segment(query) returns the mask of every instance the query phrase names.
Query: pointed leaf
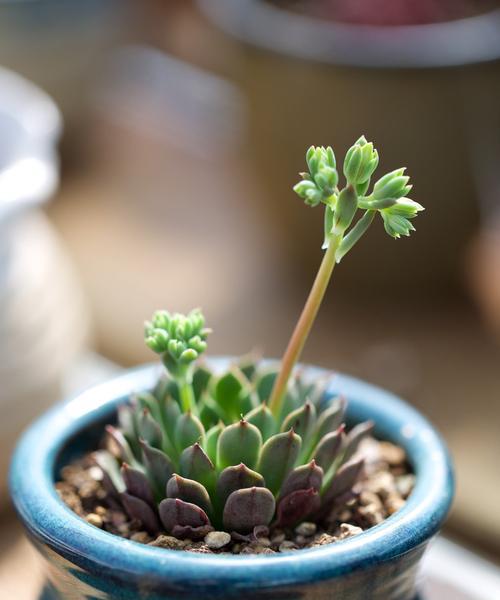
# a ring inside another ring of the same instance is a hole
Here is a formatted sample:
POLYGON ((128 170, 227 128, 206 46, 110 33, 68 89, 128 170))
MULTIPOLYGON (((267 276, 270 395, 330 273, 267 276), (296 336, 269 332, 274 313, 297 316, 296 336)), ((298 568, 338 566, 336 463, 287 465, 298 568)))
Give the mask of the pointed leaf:
POLYGON ((167 482, 175 471, 174 466, 170 458, 162 451, 151 446, 143 440, 140 440, 140 442, 143 454, 143 461, 150 478, 154 483, 157 494, 163 497, 166 487, 167 482))
POLYGON ((200 420, 190 412, 181 414, 177 421, 175 433, 175 445, 178 452, 182 452, 187 447, 197 442, 202 441, 205 433, 203 426, 200 420))
POLYGON ((324 410, 319 413, 315 429, 315 432, 317 436, 317 441, 329 432, 334 431, 343 423, 345 414, 346 404, 347 404, 345 398, 339 397, 332 401, 332 403, 324 410))
POLYGON ((280 494, 280 499, 295 491, 302 489, 308 489, 312 488, 319 492, 320 491, 323 479, 323 469, 316 464, 313 459, 309 464, 298 466, 288 476, 281 487, 280 494))
POLYGON ((134 396, 139 407, 143 409, 147 409, 155 422, 160 423, 162 422, 162 418, 161 414, 160 405, 157 398, 152 394, 148 392, 141 392, 134 395, 134 396))
POLYGON ((364 461, 361 459, 356 461, 352 461, 344 464, 337 472, 328 488, 323 492, 323 502, 324 504, 328 503, 352 489, 352 488, 359 479, 364 467, 364 461))
POLYGON ((263 476, 266 482, 266 487, 270 489, 273 494, 277 493, 283 481, 294 466, 299 454, 301 445, 301 438, 291 428, 289 432, 277 434, 268 439, 262 448, 258 470, 263 476))
POLYGON ((229 466, 236 465, 243 463, 250 469, 254 468, 257 463, 262 443, 262 436, 258 428, 243 419, 242 420, 227 427, 223 430, 219 438, 217 446, 217 465, 218 469, 223 469, 229 466))
POLYGON ((220 422, 218 424, 209 429, 205 437, 205 442, 204 446, 207 455, 214 464, 216 463, 217 455, 217 448, 218 440, 223 429, 224 429, 224 425, 220 422))
POLYGON ((283 422, 281 427, 281 431, 288 431, 291 427, 300 436, 302 440, 307 440, 309 434, 312 430, 316 422, 316 409, 308 400, 305 404, 288 415, 283 422))
POLYGON ((261 402, 266 402, 269 400, 278 372, 276 368, 270 368, 272 369, 264 370, 260 371, 257 378, 255 386, 258 396, 261 402))
POLYGON ((229 420, 234 420, 239 418, 247 410, 242 410, 242 404, 244 397, 249 395, 250 391, 250 387, 244 375, 234 366, 231 371, 219 377, 214 386, 212 394, 217 404, 223 411, 226 416, 229 420))
POLYGON ((117 498, 121 492, 125 492, 125 484, 121 475, 119 466, 115 457, 111 453, 106 450, 100 450, 92 453, 92 458, 96 464, 100 467, 103 473, 103 484, 107 491, 117 498))
POLYGON ((320 506, 320 497, 318 491, 312 487, 308 489, 302 489, 294 491, 282 498, 278 504, 277 515, 278 516, 277 523, 279 527, 288 527, 306 519, 311 514, 318 510, 320 506))
POLYGON ((121 461, 124 461, 133 464, 135 461, 134 455, 125 437, 121 431, 110 425, 107 425, 105 429, 107 435, 106 440, 106 447, 110 453, 121 461))
POLYGON ((150 412, 147 408, 144 408, 139 418, 138 429, 140 438, 145 440, 149 445, 157 448, 161 448, 163 439, 163 434, 161 429, 157 422, 153 418, 150 412))
POLYGON ((346 437, 344 446, 345 450, 344 451, 343 462, 347 462, 354 454, 358 448, 359 444, 363 438, 371 434, 375 424, 371 421, 367 421, 357 425, 350 430, 346 437))
POLYGON ((153 507, 155 506, 155 502, 153 492, 150 484, 145 474, 137 469, 130 467, 127 463, 123 463, 121 470, 121 474, 126 487, 126 492, 130 495, 141 499, 148 504, 153 507))
POLYGON ((180 466, 180 472, 182 476, 200 482, 211 494, 215 489, 216 475, 213 463, 198 443, 195 444, 185 449, 181 455, 179 464, 180 466))
POLYGON ((340 426, 336 431, 328 433, 321 438, 314 452, 314 456, 313 457, 317 464, 325 471, 326 471, 330 468, 334 461, 341 453, 345 436, 344 431, 344 426, 340 426))
POLYGON ((172 533, 176 526, 183 527, 188 527, 196 528, 210 525, 210 521, 206 513, 199 507, 194 504, 179 499, 167 498, 162 501, 159 506, 159 513, 161 521, 165 529, 168 533, 172 533))
POLYGON ((182 477, 178 475, 173 475, 167 484, 166 492, 168 498, 177 498, 190 503, 194 504, 198 506, 208 513, 212 513, 212 506, 208 492, 202 484, 196 481, 182 477))
POLYGON ((201 398, 204 391, 207 390, 210 380, 212 377, 212 373, 206 366, 202 365, 197 365, 193 374, 193 378, 192 383, 193 390, 196 400, 199 402, 201 398))
POLYGON ((275 502, 274 497, 268 489, 260 487, 253 487, 235 491, 231 493, 226 502, 223 513, 223 521, 225 529, 229 531, 246 532, 252 531, 256 526, 269 524, 274 514, 275 508, 275 502))
POLYGON ((258 473, 250 469, 242 463, 240 465, 227 467, 221 473, 217 482, 217 497, 222 507, 231 493, 239 489, 254 487, 264 487, 265 483, 264 478, 258 473))
POLYGON ((263 441, 265 441, 274 434, 277 432, 277 424, 273 415, 269 409, 265 404, 262 403, 245 415, 245 420, 254 425, 259 429, 262 435, 263 441))
POLYGON ((155 513, 149 505, 141 499, 123 492, 120 496, 121 501, 126 512, 131 519, 135 519, 141 522, 144 527, 150 534, 155 535, 159 532, 160 526, 158 519, 155 513))
POLYGON ((239 370, 244 374, 248 381, 252 381, 256 373, 257 368, 258 358, 254 353, 252 353, 239 359, 238 366, 239 370))

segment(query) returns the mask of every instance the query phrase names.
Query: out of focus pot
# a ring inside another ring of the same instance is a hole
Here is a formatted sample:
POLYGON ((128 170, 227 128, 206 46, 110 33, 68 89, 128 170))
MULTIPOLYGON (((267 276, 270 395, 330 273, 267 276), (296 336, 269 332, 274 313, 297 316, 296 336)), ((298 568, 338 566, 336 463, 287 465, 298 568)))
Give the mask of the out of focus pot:
POLYGON ((500 87, 494 84, 500 78, 500 10, 456 21, 423 25, 386 27, 329 22, 290 11, 262 0, 199 0, 203 13, 234 41, 239 58, 234 65, 234 73, 249 97, 252 144, 259 171, 266 179, 268 196, 282 229, 289 231, 289 252, 297 265, 309 268, 311 260, 318 261, 319 253, 312 241, 321 225, 319 211, 310 211, 305 215, 302 207, 291 198, 290 188, 302 168, 304 151, 310 144, 332 144, 340 155, 361 133, 374 140, 381 155, 381 171, 407 166, 415 185, 413 196, 429 209, 417 222, 420 233, 412 245, 380 243, 384 232, 371 232, 350 258, 355 267, 338 274, 339 280, 355 281, 358 291, 380 289, 417 293, 426 286, 436 293, 455 285, 460 271, 463 248, 477 222, 473 175, 469 155, 475 122, 470 106, 477 107, 484 89, 498 98, 483 109, 500 113, 500 87), (296 243, 298 229, 303 240, 305 230, 311 231, 311 242, 299 247, 296 243), (398 290, 389 285, 398 269, 398 290), (411 268, 400 270, 401 263, 411 268))
POLYGON ((19 432, 31 419, 60 397, 62 379, 67 368, 81 349, 88 331, 88 322, 83 300, 75 275, 55 232, 39 208, 54 192, 58 183, 58 161, 56 147, 61 128, 60 114, 51 99, 30 83, 10 71, 0 68, 0 382, 0 507, 5 500, 6 474, 10 451, 19 432))

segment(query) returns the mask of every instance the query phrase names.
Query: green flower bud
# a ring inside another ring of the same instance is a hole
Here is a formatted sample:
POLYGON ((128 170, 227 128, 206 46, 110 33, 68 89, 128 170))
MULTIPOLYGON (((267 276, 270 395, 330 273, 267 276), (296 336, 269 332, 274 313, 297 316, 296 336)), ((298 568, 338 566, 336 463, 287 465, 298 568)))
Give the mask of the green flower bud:
POLYGON ((396 215, 405 217, 409 219, 416 217, 419 212, 424 210, 424 207, 418 203, 408 198, 403 197, 394 202, 392 205, 385 210, 386 213, 392 215, 396 215))
POLYGON ((357 141, 347 152, 344 162, 344 174, 348 182, 353 185, 362 184, 369 180, 378 165, 379 159, 377 151, 373 147, 373 143, 368 143, 365 137, 361 136, 357 141))
POLYGON ((404 175, 405 168, 400 168, 385 175, 375 183, 373 193, 374 200, 393 199, 398 199, 408 194, 412 187, 411 185, 407 185, 410 177, 404 175))
POLYGON ((381 215, 383 219, 384 223, 384 227, 386 231, 391 237, 398 238, 402 236, 409 236, 411 231, 415 231, 415 229, 411 222, 406 218, 402 216, 396 215, 392 215, 381 210, 381 215))

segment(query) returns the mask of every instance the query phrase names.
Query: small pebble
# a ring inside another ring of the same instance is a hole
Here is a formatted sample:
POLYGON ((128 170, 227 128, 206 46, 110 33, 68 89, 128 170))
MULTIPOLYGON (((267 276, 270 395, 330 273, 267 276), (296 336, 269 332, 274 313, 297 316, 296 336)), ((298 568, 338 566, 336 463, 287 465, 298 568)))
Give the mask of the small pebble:
POLYGON ((355 536, 363 532, 363 528, 355 526, 348 523, 342 523, 339 528, 340 534, 336 537, 340 540, 355 536))
POLYGON ((165 535, 161 535, 148 544, 152 546, 166 548, 170 549, 179 550, 185 548, 186 542, 178 539, 172 536, 165 535))
POLYGON ((385 507, 389 515, 395 514, 394 513, 405 505, 405 500, 398 495, 393 495, 388 497, 385 503, 385 507))
POLYGON ((304 522, 298 525, 295 529, 295 533, 302 536, 307 537, 311 537, 315 534, 317 530, 317 526, 315 523, 311 522, 304 521, 304 522))
POLYGON ((404 465, 406 459, 406 455, 404 450, 400 447, 393 444, 389 442, 383 441, 379 441, 379 449, 382 460, 386 461, 390 466, 397 466, 404 465))
POLYGON ((225 546, 231 542, 231 536, 229 533, 221 531, 212 531, 205 536, 204 541, 210 549, 219 549, 225 546))
POLYGON ((93 513, 89 513, 85 518, 87 522, 96 527, 101 528, 102 528, 103 524, 103 521, 101 517, 97 514, 93 513))
POLYGON ((396 478, 396 487, 399 493, 403 498, 407 498, 410 494, 414 487, 415 483, 415 475, 411 474, 406 474, 396 478))
POLYGON ((280 544, 279 549, 280 552, 294 551, 298 549, 297 545, 295 543, 291 541, 285 540, 280 544))
POLYGON ((322 533, 322 534, 317 535, 310 544, 309 547, 313 547, 325 545, 330 544, 336 541, 338 539, 331 535, 326 533, 322 533))
POLYGON ((148 544, 151 540, 151 536, 145 531, 139 531, 131 535, 130 539, 133 541, 144 544, 148 544))
POLYGON ((271 540, 271 544, 273 545, 277 545, 279 546, 284 540, 285 542, 286 537, 284 532, 277 532, 272 535, 271 540))

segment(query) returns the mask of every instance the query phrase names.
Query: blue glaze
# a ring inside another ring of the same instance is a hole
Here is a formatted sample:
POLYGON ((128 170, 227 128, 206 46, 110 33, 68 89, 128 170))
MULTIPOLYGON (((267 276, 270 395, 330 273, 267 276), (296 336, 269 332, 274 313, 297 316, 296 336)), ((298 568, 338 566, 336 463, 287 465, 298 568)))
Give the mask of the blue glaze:
MULTIPOLYGON (((112 416, 118 403, 125 401, 131 392, 152 388, 159 374, 158 366, 145 366, 131 371, 104 384, 97 386, 54 408, 32 425, 20 440, 12 462, 10 478, 11 493, 16 509, 34 544, 49 563, 48 576, 51 585, 46 594, 47 598, 98 599, 137 599, 260 598, 369 600, 412 600, 415 596, 415 579, 419 560, 429 539, 439 530, 450 508, 454 485, 449 455, 439 435, 425 418, 397 397, 381 389, 344 375, 331 375, 327 399, 340 392, 349 400, 348 417, 350 421, 375 420, 377 435, 403 446, 417 475, 417 483, 405 506, 381 524, 357 536, 335 544, 288 554, 256 556, 217 556, 172 551, 146 546, 115 536, 91 526, 77 516, 61 502, 53 486, 58 465, 66 463, 72 452, 90 448, 101 423, 112 416)), ((304 372, 307 377, 324 377, 329 372, 307 366, 304 372)), ((216 370, 228 365, 228 359, 214 359, 210 363, 216 370)))

